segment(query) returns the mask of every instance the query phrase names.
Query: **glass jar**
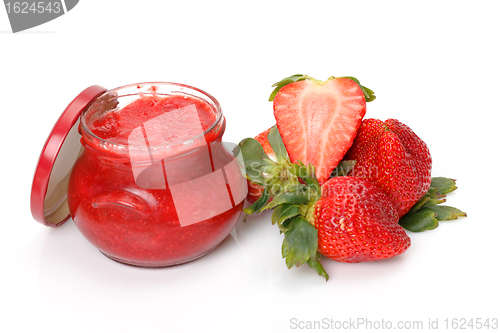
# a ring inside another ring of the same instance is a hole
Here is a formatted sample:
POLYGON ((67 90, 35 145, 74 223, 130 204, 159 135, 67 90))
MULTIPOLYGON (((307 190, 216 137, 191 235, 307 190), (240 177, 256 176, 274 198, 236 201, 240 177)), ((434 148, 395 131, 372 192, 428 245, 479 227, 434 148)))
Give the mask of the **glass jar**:
POLYGON ((240 216, 247 190, 246 181, 235 158, 221 142, 225 127, 225 120, 218 102, 210 95, 193 87, 172 83, 144 83, 121 87, 108 91, 96 99, 81 115, 79 129, 83 151, 73 167, 69 180, 67 197, 70 214, 81 233, 106 256, 117 261, 135 266, 158 267, 180 264, 197 258, 211 251, 230 233, 240 216))

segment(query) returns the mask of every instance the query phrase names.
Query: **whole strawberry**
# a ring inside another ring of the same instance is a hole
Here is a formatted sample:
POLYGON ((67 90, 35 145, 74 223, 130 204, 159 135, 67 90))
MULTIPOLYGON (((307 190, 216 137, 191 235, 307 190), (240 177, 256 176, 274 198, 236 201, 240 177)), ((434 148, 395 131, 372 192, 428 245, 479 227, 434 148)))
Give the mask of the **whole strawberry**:
POLYGON ((353 262, 371 261, 389 258, 404 253, 410 245, 410 240, 406 233, 398 223, 398 214, 389 198, 374 185, 360 178, 345 176, 332 178, 322 185, 322 197, 313 205, 313 215, 308 217, 308 221, 313 224, 318 231, 318 249, 321 254, 333 260, 344 262, 353 262))
MULTIPOLYGON (((259 199, 263 193, 264 187, 260 185, 253 183, 251 180, 247 180, 248 188, 248 193, 246 198, 248 202, 253 203, 259 199)), ((271 159, 275 159, 275 155, 270 145, 267 137, 271 128, 269 128, 256 136, 255 138, 262 146, 265 152, 271 159)))
POLYGON ((275 158, 275 155, 270 144, 268 140, 268 135, 272 127, 262 132, 255 137, 255 141, 256 140, 261 144, 263 148, 265 153, 269 156, 273 158, 275 158))
POLYGON ((431 174, 432 160, 427 145, 406 125, 395 119, 389 119, 384 122, 377 119, 364 119, 350 149, 345 156, 345 160, 356 160, 355 168, 348 174, 367 180, 375 185, 392 199, 396 207, 399 217, 407 213, 412 207, 429 189, 431 182, 431 174))

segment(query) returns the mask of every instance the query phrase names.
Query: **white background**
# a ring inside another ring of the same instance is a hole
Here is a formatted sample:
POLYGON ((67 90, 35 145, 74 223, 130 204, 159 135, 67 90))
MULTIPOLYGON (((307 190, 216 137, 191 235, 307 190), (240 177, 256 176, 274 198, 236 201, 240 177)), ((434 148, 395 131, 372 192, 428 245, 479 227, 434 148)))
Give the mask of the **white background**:
MULTIPOLYGON (((83 0, 71 11, 55 21, 12 35, 5 10, 0 9, 1 176, 1 221, 0 332, 295 332, 293 322, 366 319, 375 323, 406 321, 422 321, 426 330, 430 319, 445 329, 445 318, 500 318, 498 255, 498 133, 500 87, 498 1, 245 1, 115 1, 83 0), (56 119, 71 100, 86 87, 97 83, 108 88, 145 81, 172 81, 196 86, 214 95, 222 105, 228 125, 224 140, 236 143, 273 125, 272 104, 267 101, 273 83, 298 72, 324 80, 330 76, 354 76, 376 93, 377 99, 368 105, 367 118, 397 118, 411 127, 429 146, 433 159, 433 175, 457 178, 459 189, 449 196, 448 204, 465 210, 469 217, 443 223, 435 230, 411 235, 412 246, 403 256, 380 262, 349 264, 323 259, 322 263, 331 276, 327 283, 307 266, 287 270, 280 252, 282 237, 267 214, 238 223, 235 231, 212 254, 191 263, 166 269, 141 269, 118 264, 104 257, 81 236, 71 220, 58 229, 46 228, 32 219, 29 204, 32 177, 41 148, 56 119)), ((365 325, 354 331, 363 332, 365 325)))

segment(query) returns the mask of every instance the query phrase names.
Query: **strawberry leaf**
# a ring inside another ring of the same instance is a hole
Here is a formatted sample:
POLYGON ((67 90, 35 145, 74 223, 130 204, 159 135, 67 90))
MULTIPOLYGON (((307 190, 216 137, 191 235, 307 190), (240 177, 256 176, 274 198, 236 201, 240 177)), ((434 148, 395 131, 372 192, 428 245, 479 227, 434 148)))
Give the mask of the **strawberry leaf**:
POLYGON ((282 138, 278 130, 276 125, 270 129, 270 130, 268 134, 268 140, 274 152, 279 163, 282 163, 289 160, 288 154, 282 140, 282 138))
POLYGON ((399 220, 399 224, 404 228, 410 231, 415 232, 421 232, 427 230, 431 230, 437 228, 439 224, 438 220, 436 218, 436 214, 429 210, 425 210, 423 209, 413 214, 406 214, 399 220))
POLYGON ((441 199, 446 197, 446 195, 439 192, 437 188, 431 186, 427 192, 426 195, 430 197, 430 199, 441 199))
POLYGON ((281 233, 288 231, 288 223, 284 223, 288 220, 296 216, 301 215, 305 213, 300 205, 287 204, 283 204, 276 207, 273 212, 271 220, 273 224, 278 224, 279 229, 281 233))
POLYGON ((410 210, 406 215, 414 214, 416 212, 422 208, 422 206, 426 204, 431 198, 428 194, 425 194, 410 210))
POLYGON ((297 74, 289 77, 285 78, 278 82, 272 85, 272 87, 276 87, 271 94, 269 98, 269 101, 273 101, 275 97, 281 88, 288 84, 299 81, 305 80, 309 78, 307 75, 297 74))
POLYGON ((424 204, 421 208, 436 206, 437 205, 446 202, 446 199, 432 199, 432 197, 429 201, 424 204))
POLYGON ((429 211, 433 212, 436 216, 436 219, 440 221, 444 221, 456 219, 461 216, 466 217, 467 215, 466 213, 456 208, 448 206, 432 206, 434 207, 429 207, 421 209, 421 211, 429 211))
POLYGON ((275 208, 273 212, 271 220, 272 220, 272 224, 282 224, 285 220, 296 216, 301 214, 301 211, 300 206, 291 204, 284 204, 275 208))
POLYGON ((294 266, 300 266, 311 259, 316 260, 318 255, 317 251, 318 241, 317 231, 315 227, 309 223, 306 219, 301 216, 291 219, 289 227, 291 228, 286 232, 282 247, 282 255, 286 262, 287 267, 290 268, 294 266))
POLYGON ((270 195, 268 191, 268 187, 265 187, 261 196, 261 197, 250 206, 244 209, 243 212, 244 212, 249 215, 253 214, 256 212, 261 210, 267 203, 270 197, 270 195))
POLYGON ((271 179, 273 175, 280 171, 280 169, 277 164, 268 157, 262 146, 257 140, 250 138, 242 140, 233 150, 233 153, 237 158, 239 162, 245 169, 246 177, 253 182, 260 185, 266 185, 267 182, 262 173, 266 173, 271 176, 267 179, 271 179))
POLYGON ((425 198, 428 199, 426 202, 419 206, 416 205, 420 202, 420 199, 414 207, 417 206, 418 209, 425 207, 436 206, 434 205, 440 204, 446 202, 446 198, 445 200, 446 195, 444 194, 439 193, 437 188, 431 186, 427 192, 421 200, 425 198))
POLYGON ((307 185, 307 189, 309 193, 309 198, 313 201, 318 200, 321 194, 320 186, 315 174, 315 168, 311 163, 306 167, 303 163, 299 161, 298 164, 290 164, 289 170, 293 175, 299 178, 307 185))
POLYGON ((273 198, 268 204, 261 208, 261 212, 265 210, 272 209, 279 205, 284 204, 291 204, 295 205, 302 204, 309 202, 309 196, 307 190, 307 186, 300 184, 294 185, 273 197, 273 198))
POLYGON ((424 207, 434 206, 434 205, 442 203, 446 201, 446 199, 444 199, 446 195, 442 194, 437 191, 437 188, 432 187, 431 186, 425 195, 415 204, 407 214, 410 214, 414 213, 420 209, 424 207))
MULTIPOLYGON (((319 260, 320 259, 309 259, 307 262, 308 266, 314 269, 319 275, 324 277, 326 280, 327 281, 329 280, 329 276, 325 270, 324 269, 319 260)), ((319 252, 317 255, 317 258, 321 257, 320 256, 319 252)))
POLYGON ((432 187, 436 188, 439 193, 444 194, 451 192, 457 189, 456 184, 456 180, 450 178, 442 177, 433 177, 431 180, 431 187, 432 187))
POLYGON ((373 91, 370 89, 361 85, 358 79, 354 78, 354 77, 347 76, 341 78, 346 78, 351 80, 357 83, 360 87, 364 95, 365 99, 366 102, 370 102, 376 99, 376 96, 375 96, 373 91))
POLYGON ((439 225, 438 221, 442 221, 456 219, 459 217, 467 217, 466 213, 454 207, 438 205, 446 201, 445 194, 453 191, 457 188, 453 179, 442 177, 435 177, 431 179, 431 185, 427 193, 412 207, 410 211, 399 220, 399 224, 408 230, 417 232, 434 229, 439 225))
POLYGON ((275 166, 277 163, 273 162, 265 152, 261 144, 256 140, 252 138, 248 138, 241 141, 238 146, 234 148, 233 152, 235 156, 241 153, 243 159, 246 167, 253 164, 252 163, 256 162, 260 165, 271 166, 275 166))

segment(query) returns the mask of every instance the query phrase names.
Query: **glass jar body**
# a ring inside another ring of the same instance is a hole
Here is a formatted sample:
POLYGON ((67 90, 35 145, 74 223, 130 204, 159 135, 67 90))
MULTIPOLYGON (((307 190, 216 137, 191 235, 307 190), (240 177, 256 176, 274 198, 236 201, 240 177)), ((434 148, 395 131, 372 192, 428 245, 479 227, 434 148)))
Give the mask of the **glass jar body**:
MULTIPOLYGON (((136 266, 159 267, 180 264, 197 258, 209 252, 221 242, 232 230, 239 218, 246 193, 246 183, 240 172, 238 163, 221 142, 225 126, 224 116, 216 118, 213 125, 199 136, 174 145, 146 149, 116 145, 96 137, 86 128, 93 115, 88 113, 103 111, 90 108, 81 118, 83 152, 73 167, 68 186, 68 201, 70 212, 75 224, 84 236, 105 255, 120 262, 136 266)), ((99 105, 113 105, 116 113, 117 104, 108 101, 99 105)), ((146 126, 142 124, 141 131, 146 126)))

